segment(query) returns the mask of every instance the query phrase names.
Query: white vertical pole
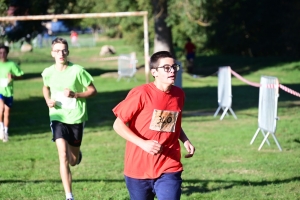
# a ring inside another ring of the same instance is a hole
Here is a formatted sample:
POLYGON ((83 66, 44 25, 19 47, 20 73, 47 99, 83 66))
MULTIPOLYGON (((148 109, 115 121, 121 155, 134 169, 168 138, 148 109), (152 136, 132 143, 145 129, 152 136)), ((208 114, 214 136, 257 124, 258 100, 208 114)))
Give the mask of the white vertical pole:
POLYGON ((149 62, 149 47, 148 30, 148 13, 147 11, 145 15, 144 13, 144 19, 143 17, 144 21, 144 50, 145 66, 145 73, 146 83, 149 83, 149 75, 150 71, 149 62))
MULTIPOLYGON (((176 77, 174 85, 179 87, 182 88, 182 67, 181 70, 180 68, 178 72, 177 70, 176 77)), ((181 66, 181 62, 179 61, 177 61, 175 62, 181 66)))

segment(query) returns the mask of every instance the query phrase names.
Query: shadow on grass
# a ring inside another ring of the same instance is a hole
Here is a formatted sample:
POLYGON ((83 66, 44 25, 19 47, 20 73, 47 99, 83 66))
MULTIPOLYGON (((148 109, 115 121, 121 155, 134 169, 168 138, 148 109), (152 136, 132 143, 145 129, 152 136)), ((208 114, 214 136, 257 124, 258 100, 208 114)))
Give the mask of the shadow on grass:
MULTIPOLYGON (((224 190, 230 189, 237 186, 253 186, 251 187, 260 186, 266 186, 270 185, 283 184, 293 182, 299 182, 300 180, 300 176, 290 178, 281 180, 273 180, 255 181, 243 180, 245 181, 223 180, 205 180, 189 179, 183 180, 182 193, 183 194, 189 196, 193 194, 197 194, 215 192, 215 191, 224 190), (207 186, 212 184, 226 184, 226 185, 218 187, 210 188, 207 186), (187 184, 188 186, 183 186, 187 184)), ((4 180, 0 180, 0 184, 23 183, 29 184, 44 183, 50 182, 51 183, 61 183, 61 182, 60 178, 56 180, 4 180)), ((74 183, 88 182, 91 183, 91 182, 96 184, 97 182, 116 183, 125 183, 124 179, 74 179, 73 182, 74 183)))
MULTIPOLYGON (((259 57, 255 58, 247 57, 236 56, 226 55, 221 56, 197 56, 194 63, 195 67, 194 66, 193 74, 199 74, 197 75, 207 76, 217 72, 220 66, 230 66, 233 70, 237 72, 241 75, 246 75, 270 66, 276 66, 280 67, 280 66, 290 62, 300 61, 298 58, 288 57, 259 57)), ((300 66, 295 66, 295 70, 300 68, 300 66)))
MULTIPOLYGON (((199 112, 199 116, 204 116, 212 114, 216 111, 218 107, 217 96, 217 87, 211 87, 207 87, 195 88, 183 88, 185 92, 186 96, 186 103, 185 101, 184 111, 193 111, 197 110, 201 112, 199 112)), ((250 108, 258 108, 259 96, 259 88, 246 85, 244 86, 232 86, 232 109, 235 111, 239 111, 250 108)), ((278 99, 279 102, 290 101, 299 101, 299 97, 294 96, 282 90, 278 90, 280 95, 278 99)), ((300 92, 300 84, 286 84, 287 87, 300 92)), ((299 105, 287 104, 286 106, 291 108, 299 105)), ((193 116, 198 116, 195 112, 193 116)))
POLYGON ((296 139, 293 141, 300 144, 300 140, 298 139, 296 139))
MULTIPOLYGON (((50 132, 48 111, 48 107, 46 106, 44 98, 40 97, 32 97, 25 100, 15 100, 11 113, 10 135, 36 134, 41 133, 50 132)), ((111 128, 115 117, 112 112, 112 109, 127 96, 128 90, 122 90, 120 91, 99 93, 94 97, 87 99, 89 121, 85 124, 88 128, 111 128)), ((186 100, 183 115, 184 118, 199 116, 213 116, 218 107, 217 98, 217 87, 209 87, 195 88, 184 88, 186 95, 186 100)), ((258 101, 259 89, 249 86, 233 86, 232 90, 233 92, 233 99, 232 108, 236 114, 236 112, 251 108, 258 108, 258 101)), ((299 105, 292 103, 294 101, 299 101, 299 98, 285 92, 280 91, 279 102, 289 101, 290 102, 283 105, 290 109, 299 105)), ((300 84, 286 85, 286 86, 292 88, 297 91, 300 91, 300 84)), ((219 120, 219 116, 211 119, 219 120)), ((257 116, 248 116, 252 118, 257 116)))
POLYGON ((300 181, 300 177, 296 176, 288 179, 278 180, 273 180, 267 181, 269 180, 259 181, 250 181, 246 180, 242 181, 218 180, 190 180, 192 179, 183 180, 183 183, 188 185, 192 184, 194 186, 183 186, 182 189, 182 194, 187 194, 185 195, 189 196, 196 193, 207 193, 222 190, 230 189, 237 186, 253 186, 251 187, 259 186, 263 186, 281 184, 293 182, 298 182, 300 181), (207 187, 212 183, 221 184, 227 184, 221 187, 209 188, 207 187), (194 185, 199 185, 200 183, 200 186, 196 186, 194 185))
MULTIPOLYGON (((107 73, 113 72, 117 72, 117 70, 106 70, 99 68, 87 68, 86 70, 93 76, 97 76, 107 73)), ((42 72, 41 70, 41 73, 25 73, 22 77, 23 80, 38 78, 42 78, 41 74, 42 72)))
MULTIPOLYGON (((0 184, 21 183, 48 183, 46 182, 53 183, 57 183, 61 184, 61 179, 56 179, 58 180, 0 180, 0 184)), ((97 179, 76 179, 72 180, 73 183, 88 182, 106 182, 111 183, 116 182, 125 183, 124 179, 117 180, 97 179)))

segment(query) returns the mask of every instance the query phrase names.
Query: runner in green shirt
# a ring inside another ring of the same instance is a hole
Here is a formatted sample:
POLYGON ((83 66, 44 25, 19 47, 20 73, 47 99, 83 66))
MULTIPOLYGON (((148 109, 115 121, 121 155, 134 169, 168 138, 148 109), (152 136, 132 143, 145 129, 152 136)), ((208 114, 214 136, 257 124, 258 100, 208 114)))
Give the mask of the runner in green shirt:
POLYGON ((86 107, 86 98, 95 95, 97 92, 93 84, 93 77, 82 67, 72 63, 67 60, 69 53, 67 40, 61 38, 57 38, 52 41, 52 48, 51 55, 55 60, 55 64, 45 69, 42 74, 44 84, 43 89, 43 93, 46 103, 49 108, 50 124, 53 136, 53 140, 56 144, 58 152, 60 165, 60 173, 67 200, 74 200, 72 192, 72 178, 69 165, 74 166, 80 163, 82 156, 80 149, 83 133, 84 123, 88 118, 86 107))
POLYGON ((7 142, 8 140, 8 134, 9 118, 10 112, 13 102, 13 80, 23 75, 23 71, 13 62, 7 59, 7 58, 9 51, 9 47, 8 47, 4 45, 0 44, 0 139, 4 141, 2 142, 7 142))

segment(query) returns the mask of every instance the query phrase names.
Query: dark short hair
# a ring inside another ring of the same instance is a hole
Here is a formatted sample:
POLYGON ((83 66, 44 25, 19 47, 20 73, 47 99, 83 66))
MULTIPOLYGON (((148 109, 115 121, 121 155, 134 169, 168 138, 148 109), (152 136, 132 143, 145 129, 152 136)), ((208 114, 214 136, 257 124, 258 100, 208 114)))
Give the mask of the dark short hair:
POLYGON ((67 40, 66 40, 62 38, 59 37, 55 38, 52 42, 52 47, 56 44, 58 43, 63 44, 65 44, 68 50, 68 44, 67 40))
POLYGON ((159 51, 155 53, 150 57, 150 69, 156 69, 158 67, 159 61, 160 59, 165 58, 170 58, 174 59, 174 58, 170 52, 166 51, 159 51))
POLYGON ((9 51, 9 47, 3 44, 0 44, 0 49, 5 49, 8 55, 9 51))

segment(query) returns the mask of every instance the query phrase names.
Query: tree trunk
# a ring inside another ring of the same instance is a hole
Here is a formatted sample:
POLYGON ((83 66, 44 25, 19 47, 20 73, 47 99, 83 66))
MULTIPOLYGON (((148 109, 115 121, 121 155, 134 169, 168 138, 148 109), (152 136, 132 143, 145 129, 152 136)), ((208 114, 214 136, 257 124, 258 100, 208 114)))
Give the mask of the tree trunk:
POLYGON ((153 8, 154 22, 155 27, 154 48, 154 52, 161 51, 168 51, 172 53, 172 55, 175 55, 173 50, 172 39, 171 27, 168 27, 165 21, 165 18, 166 20, 168 14, 167 9, 167 0, 151 0, 153 8))

